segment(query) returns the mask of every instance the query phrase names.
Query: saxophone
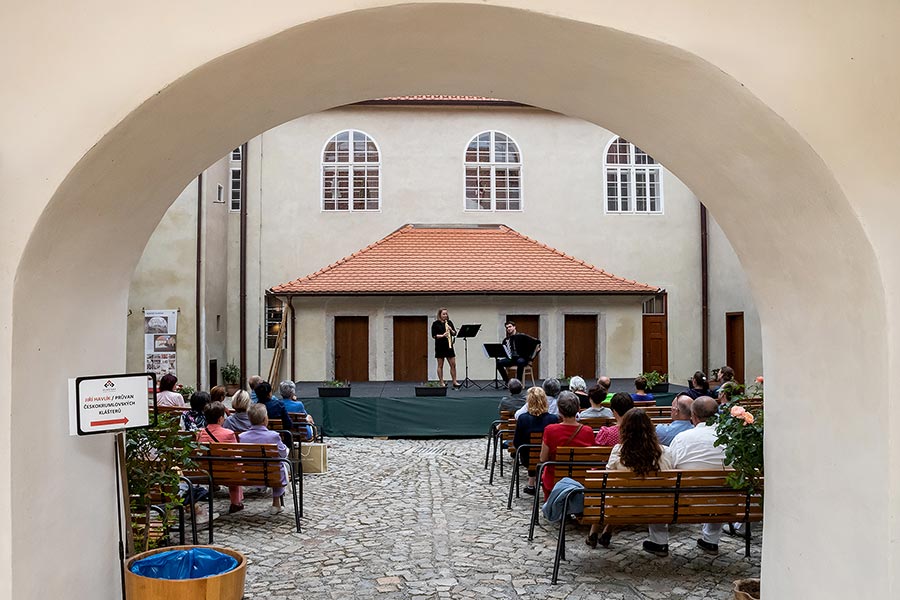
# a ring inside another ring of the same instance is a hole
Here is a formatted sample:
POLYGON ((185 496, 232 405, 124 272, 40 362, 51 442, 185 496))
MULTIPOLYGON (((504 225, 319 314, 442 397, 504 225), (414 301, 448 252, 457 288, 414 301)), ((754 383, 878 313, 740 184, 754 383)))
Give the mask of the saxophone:
POLYGON ((449 346, 452 350, 455 339, 455 335, 453 335, 453 331, 449 325, 449 321, 444 321, 445 327, 445 336, 448 338, 449 346))

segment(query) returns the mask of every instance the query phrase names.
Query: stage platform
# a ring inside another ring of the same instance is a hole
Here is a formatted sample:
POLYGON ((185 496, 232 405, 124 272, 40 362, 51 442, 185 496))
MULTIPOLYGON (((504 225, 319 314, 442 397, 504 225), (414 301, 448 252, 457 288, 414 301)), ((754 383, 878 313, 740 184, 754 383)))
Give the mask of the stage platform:
MULTIPOLYGON (((506 389, 495 389, 492 381, 475 382, 484 388, 472 387, 458 389, 448 388, 446 397, 415 397, 416 382, 351 382, 351 396, 340 398, 318 398, 318 382, 297 382, 297 396, 328 436, 414 438, 474 437, 486 435, 491 422, 498 418, 498 403, 508 393, 506 389)), ((669 394, 654 394, 658 405, 670 406, 675 394, 685 388, 671 383, 669 394)), ((611 392, 633 392, 633 379, 617 379, 612 382, 611 392)), ((588 381, 589 388, 595 382, 588 381)))

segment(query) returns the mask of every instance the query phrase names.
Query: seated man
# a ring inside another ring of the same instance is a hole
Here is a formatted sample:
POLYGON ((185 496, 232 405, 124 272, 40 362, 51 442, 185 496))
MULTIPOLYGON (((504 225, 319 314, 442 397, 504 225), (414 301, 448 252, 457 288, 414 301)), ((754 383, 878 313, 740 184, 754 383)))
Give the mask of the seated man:
POLYGON ((507 385, 510 395, 503 398, 498 407, 498 412, 507 411, 513 413, 525 405, 526 401, 522 393, 523 389, 522 383, 519 379, 513 378, 508 381, 507 385))
POLYGON ((290 431, 293 425, 286 408, 282 400, 271 397, 272 388, 268 381, 261 381, 257 386, 255 391, 258 399, 258 403, 262 404, 266 407, 268 415, 270 419, 280 419, 285 430, 290 431))
POLYGON ((673 401, 671 408, 671 412, 672 422, 668 424, 660 424, 656 426, 656 431, 660 444, 665 446, 669 446, 676 436, 682 432, 693 428, 691 407, 694 401, 688 394, 679 394, 673 401))
POLYGON ((507 358, 497 360, 497 369, 503 381, 508 384, 509 378, 506 367, 516 366, 516 379, 522 380, 525 366, 530 362, 537 348, 541 341, 526 334, 518 333, 514 322, 508 320, 505 324, 507 335, 502 344, 506 353, 507 358))
MULTIPOLYGON (((282 401, 287 411, 291 413, 302 413, 306 414, 306 422, 312 424, 314 423, 313 417, 307 412, 303 403, 296 398, 296 387, 293 381, 282 381, 279 386, 279 389, 282 401)), ((305 430, 307 439, 313 439, 312 427, 306 426, 305 430)))
POLYGON ((632 398, 635 402, 642 401, 654 401, 654 396, 648 392, 648 387, 647 380, 643 377, 639 376, 634 381, 636 392, 631 394, 632 398))
POLYGON ((613 414, 610 408, 602 406, 602 402, 605 400, 608 389, 598 383, 589 390, 588 395, 590 403, 590 407, 582 411, 578 414, 578 419, 589 418, 613 418, 613 414))
MULTIPOLYGON (((240 443, 267 444, 275 444, 278 449, 279 456, 283 458, 288 457, 288 449, 283 443, 279 434, 267 428, 268 422, 268 415, 265 406, 258 404, 254 404, 249 408, 248 413, 251 425, 250 429, 240 435, 240 443)), ((281 468, 282 477, 281 486, 272 486, 272 506, 269 510, 270 514, 275 515, 283 511, 283 498, 288 479, 287 466, 282 463, 281 468)))
MULTIPOLYGON (((693 470, 716 470, 724 468, 724 447, 716 447, 716 426, 707 426, 706 421, 717 413, 718 406, 716 400, 707 396, 701 396, 694 400, 692 406, 692 421, 694 427, 677 435, 669 447, 674 469, 693 470)), ((649 540, 643 542, 643 549, 647 552, 660 556, 668 556, 668 526, 664 525, 649 525, 649 540)), ((702 527, 702 536, 697 541, 697 546, 704 551, 713 554, 718 553, 718 545, 722 530, 718 524, 704 523, 702 527)))

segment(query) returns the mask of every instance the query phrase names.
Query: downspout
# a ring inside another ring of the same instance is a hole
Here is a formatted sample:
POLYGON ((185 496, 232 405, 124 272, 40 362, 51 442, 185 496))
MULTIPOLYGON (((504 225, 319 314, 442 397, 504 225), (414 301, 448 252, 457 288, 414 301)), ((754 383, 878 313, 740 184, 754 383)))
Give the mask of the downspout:
POLYGON ((203 278, 202 274, 203 264, 203 227, 204 223, 203 214, 203 172, 197 176, 197 220, 196 243, 195 288, 195 331, 196 381, 198 390, 207 388, 204 381, 202 368, 203 360, 203 342, 205 338, 205 314, 203 298, 203 278))
POLYGON ((241 198, 240 217, 240 240, 239 267, 240 271, 239 278, 239 325, 240 329, 239 342, 239 358, 241 378, 241 384, 243 388, 247 378, 247 273, 246 267, 247 263, 247 201, 246 197, 247 187, 247 142, 241 145, 241 168, 240 191, 241 198))
POLYGON ((709 264, 708 232, 707 209, 701 202, 700 209, 701 265, 701 290, 702 312, 702 365, 703 371, 708 373, 710 363, 709 352, 709 264))
POLYGON ((291 317, 290 318, 290 326, 289 330, 290 338, 290 377, 292 381, 296 381, 295 374, 296 336, 296 320, 295 309, 293 305, 293 296, 287 296, 288 304, 291 317))

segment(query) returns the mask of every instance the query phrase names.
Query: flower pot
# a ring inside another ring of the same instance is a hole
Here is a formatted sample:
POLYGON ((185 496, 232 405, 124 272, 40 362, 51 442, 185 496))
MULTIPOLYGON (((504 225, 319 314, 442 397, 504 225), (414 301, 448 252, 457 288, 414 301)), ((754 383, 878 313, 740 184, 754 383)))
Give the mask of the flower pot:
POLYGON ((734 600, 760 600, 760 579, 742 579, 734 582, 734 600))
POLYGON ((238 391, 241 389, 239 384, 225 384, 225 387, 227 396, 232 396, 238 391))
POLYGON ((246 559, 241 553, 227 548, 212 546, 207 547, 234 557, 239 562, 235 569, 221 574, 198 579, 175 580, 150 578, 132 573, 130 569, 133 562, 151 555, 173 550, 187 550, 198 546, 170 546, 156 549, 135 555, 128 560, 125 574, 126 594, 127 600, 158 600, 182 598, 189 598, 193 600, 240 600, 243 596, 246 571, 246 559))
POLYGON ((438 387, 416 386, 415 391, 417 397, 424 397, 447 396, 447 387, 442 386, 438 387))
POLYGON ((669 393, 669 382, 663 382, 655 385, 650 389, 651 393, 669 393))
POLYGON ((333 387, 327 386, 325 387, 318 387, 318 396, 323 398, 332 397, 349 397, 351 394, 351 386, 343 387, 333 387))

